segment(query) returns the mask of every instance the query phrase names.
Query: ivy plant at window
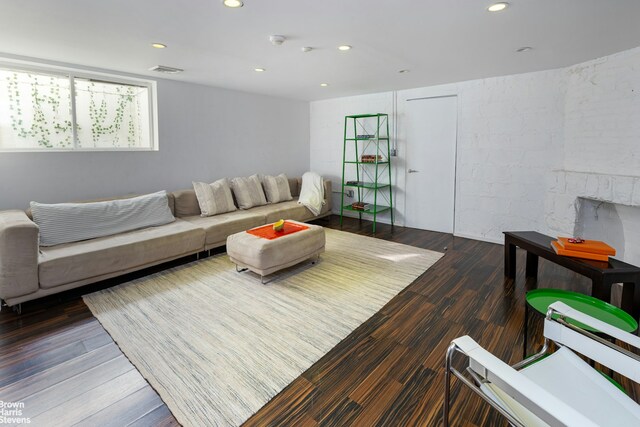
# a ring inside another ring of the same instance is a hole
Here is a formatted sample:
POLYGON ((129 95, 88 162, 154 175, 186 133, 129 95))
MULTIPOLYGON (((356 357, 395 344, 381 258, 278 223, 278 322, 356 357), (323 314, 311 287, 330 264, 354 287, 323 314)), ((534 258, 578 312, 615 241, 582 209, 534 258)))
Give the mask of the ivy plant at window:
POLYGON ((33 150, 127 150, 154 149, 152 119, 151 84, 121 81, 110 81, 102 76, 96 78, 71 74, 61 74, 4 68, 0 68, 0 150, 28 151, 33 150))

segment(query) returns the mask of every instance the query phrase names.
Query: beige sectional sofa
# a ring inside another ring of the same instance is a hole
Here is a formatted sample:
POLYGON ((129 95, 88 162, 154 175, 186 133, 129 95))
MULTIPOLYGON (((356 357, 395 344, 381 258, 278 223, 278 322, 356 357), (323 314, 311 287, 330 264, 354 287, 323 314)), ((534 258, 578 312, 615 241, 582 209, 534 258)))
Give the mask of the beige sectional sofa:
POLYGON ((110 236, 46 247, 38 247, 38 227, 31 219, 29 211, 12 210, 0 212, 0 298, 9 306, 117 276, 225 245, 227 236, 254 227, 282 219, 291 219, 305 222, 331 214, 331 181, 324 180, 325 204, 319 216, 315 216, 305 207, 297 203, 302 178, 290 178, 289 183, 294 200, 226 213, 209 217, 201 217, 198 202, 193 190, 184 190, 168 193, 169 207, 176 218, 175 222, 160 226, 141 229, 110 236))

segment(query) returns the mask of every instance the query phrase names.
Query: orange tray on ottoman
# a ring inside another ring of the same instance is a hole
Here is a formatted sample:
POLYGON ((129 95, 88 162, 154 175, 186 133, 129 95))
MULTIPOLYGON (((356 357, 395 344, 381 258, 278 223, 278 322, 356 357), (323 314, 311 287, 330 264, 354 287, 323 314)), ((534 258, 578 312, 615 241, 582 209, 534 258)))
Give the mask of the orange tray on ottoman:
POLYGON ((290 234, 305 230, 309 228, 308 226, 294 223, 285 220, 283 229, 279 231, 275 231, 273 228, 273 224, 270 224, 248 230, 246 232, 255 236, 271 240, 290 234))

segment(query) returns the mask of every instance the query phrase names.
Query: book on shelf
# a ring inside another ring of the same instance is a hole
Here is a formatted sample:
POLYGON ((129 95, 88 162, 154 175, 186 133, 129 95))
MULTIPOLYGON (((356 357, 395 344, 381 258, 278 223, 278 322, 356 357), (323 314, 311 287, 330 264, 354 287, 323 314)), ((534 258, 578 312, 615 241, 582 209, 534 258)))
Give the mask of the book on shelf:
POLYGON ((585 240, 581 243, 577 243, 569 242, 569 238, 565 237, 558 237, 558 243, 563 249, 572 251, 583 252, 606 255, 614 256, 616 254, 616 250, 612 247, 605 243, 601 241, 595 240, 585 240))
POLYGON ((555 253, 559 255, 579 258, 592 260, 599 261, 608 261, 609 256, 605 254, 601 254, 581 251, 575 251, 566 249, 557 241, 552 241, 551 246, 555 253))
POLYGON ((362 155, 361 156, 361 162, 370 163, 382 162, 384 160, 383 159, 382 155, 372 155, 364 154, 362 155))

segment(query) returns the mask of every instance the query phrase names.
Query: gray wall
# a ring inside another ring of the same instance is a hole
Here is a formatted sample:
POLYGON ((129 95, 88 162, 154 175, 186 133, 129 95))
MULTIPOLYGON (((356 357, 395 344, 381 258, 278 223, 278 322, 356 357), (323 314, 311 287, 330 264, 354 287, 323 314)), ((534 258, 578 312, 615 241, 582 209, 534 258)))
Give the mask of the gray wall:
POLYGON ((218 178, 246 175, 255 173, 274 174, 283 172, 290 176, 300 175, 309 169, 309 107, 308 103, 167 80, 158 80, 159 140, 159 152, 0 153, 0 209, 26 208, 31 200, 43 202, 60 202, 191 187, 192 180, 211 181, 218 178))

